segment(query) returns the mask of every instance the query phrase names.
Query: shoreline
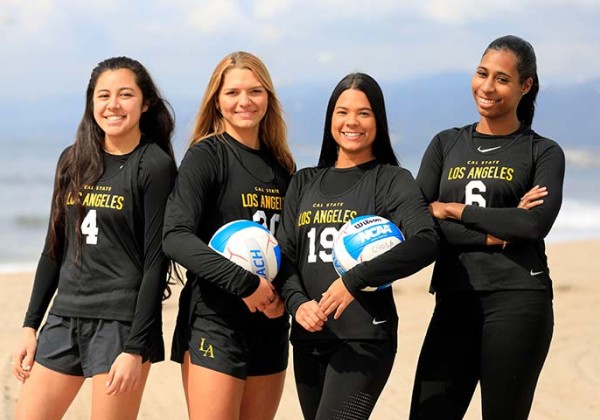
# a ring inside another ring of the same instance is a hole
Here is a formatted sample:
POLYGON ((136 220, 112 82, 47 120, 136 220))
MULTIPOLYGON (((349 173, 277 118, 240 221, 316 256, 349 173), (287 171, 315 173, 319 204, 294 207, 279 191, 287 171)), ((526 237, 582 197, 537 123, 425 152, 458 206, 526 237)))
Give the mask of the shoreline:
MULTIPOLYGON (((600 403, 597 399, 597 391, 600 387, 600 353, 595 350, 600 344, 600 336, 597 324, 597 309, 600 305, 600 284, 597 280, 596 260, 600 254, 600 239, 546 243, 548 258, 554 285, 555 331, 549 355, 539 381, 530 419, 600 418, 600 403)), ((394 284, 394 293, 400 321, 398 335, 399 339, 398 352, 392 373, 372 415, 371 419, 407 418, 413 377, 419 350, 433 309, 433 296, 427 293, 432 265, 417 273, 394 284)), ((4 291, 0 299, 4 321, 0 329, 0 342, 2 353, 0 378, 3 395, 0 401, 0 417, 13 418, 19 384, 10 373, 11 352, 18 335, 29 297, 34 273, 27 271, 16 273, 0 273, 4 291)), ((138 419, 187 418, 179 366, 170 360, 152 366, 138 419)), ((302 418, 293 380, 293 370, 290 359, 283 396, 276 420, 292 420, 302 418)), ((86 382, 64 418, 68 420, 88 419, 91 396, 90 380, 86 382)), ((163 308, 165 345, 169 354, 172 333, 177 312, 177 298, 181 288, 175 285, 173 296, 165 302, 163 308)), ((465 419, 472 420, 480 418, 479 394, 477 390, 465 419)))
MULTIPOLYGON (((34 261, 6 262, 0 262, 0 278, 6 276, 28 274, 34 273, 37 267, 38 261, 37 259, 34 261)), ((562 238, 556 237, 546 241, 546 248, 567 245, 575 245, 588 242, 600 242, 600 236, 594 236, 593 233, 590 237, 562 238)), ((41 254, 41 247, 40 252, 41 254)))

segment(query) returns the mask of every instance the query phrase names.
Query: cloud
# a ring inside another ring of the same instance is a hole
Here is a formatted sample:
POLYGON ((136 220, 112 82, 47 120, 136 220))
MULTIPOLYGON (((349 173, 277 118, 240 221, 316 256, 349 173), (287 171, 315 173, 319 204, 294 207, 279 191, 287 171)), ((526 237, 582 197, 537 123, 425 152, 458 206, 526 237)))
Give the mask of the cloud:
POLYGON ((46 27, 48 22, 57 17, 56 10, 53 6, 53 2, 48 0, 34 0, 28 1, 26 5, 22 2, 18 0, 4 0, 1 15, 3 21, 9 22, 17 27, 22 31, 29 34, 40 34, 46 27))
POLYGON ((288 0, 263 0, 254 2, 253 11, 253 15, 258 18, 264 19, 275 18, 280 15, 284 14, 295 7, 294 1, 288 0))
POLYGON ((213 34, 217 34, 234 31, 236 27, 240 26, 243 19, 243 15, 237 1, 233 0, 218 0, 220 1, 199 2, 199 6, 191 12, 188 22, 192 27, 198 30, 202 33, 213 34))
POLYGON ((237 0, 157 0, 140 3, 133 0, 91 0, 84 2, 73 0, 4 0, 0 15, 0 38, 11 41, 0 43, 0 53, 4 64, 0 69, 0 101, 18 92, 31 98, 80 90, 93 66, 106 57, 124 54, 140 59, 169 91, 178 94, 201 91, 214 65, 227 53, 241 48, 257 54, 267 63, 276 82, 288 85, 322 80, 335 81, 349 71, 360 70, 369 72, 384 80, 408 80, 446 72, 465 72, 473 69, 485 47, 495 37, 509 33, 519 34, 533 43, 538 55, 540 72, 545 83, 583 82, 600 78, 600 58, 598 51, 600 3, 595 0, 510 0, 483 2, 468 0, 370 0, 366 3, 341 0, 264 0, 253 2, 237 0))
POLYGON ((418 3, 424 16, 436 22, 459 24, 466 24, 474 22, 488 21, 494 23, 511 17, 522 20, 524 24, 534 15, 541 13, 545 15, 553 14, 553 9, 560 8, 589 9, 598 11, 599 7, 597 0, 509 0, 481 2, 470 0, 432 0, 418 3))

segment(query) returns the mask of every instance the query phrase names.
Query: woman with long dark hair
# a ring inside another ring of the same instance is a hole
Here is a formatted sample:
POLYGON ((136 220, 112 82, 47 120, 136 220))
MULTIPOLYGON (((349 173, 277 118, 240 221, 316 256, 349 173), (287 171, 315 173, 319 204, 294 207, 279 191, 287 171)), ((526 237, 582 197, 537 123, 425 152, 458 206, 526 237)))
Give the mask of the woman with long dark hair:
POLYGON ((531 45, 521 38, 509 35, 494 40, 486 49, 472 79, 472 92, 480 118, 478 122, 461 128, 445 130, 435 136, 424 155, 417 179, 434 216, 438 220, 442 235, 442 249, 434 269, 431 287, 436 299, 436 305, 419 358, 412 399, 410 419, 458 419, 464 416, 476 386, 481 385, 483 419, 527 419, 530 410, 537 381, 549 349, 553 328, 552 285, 545 250, 544 239, 550 230, 560 210, 565 165, 563 152, 557 143, 538 134, 531 128, 539 86, 535 53, 531 45))
POLYGON ((387 381, 395 359, 398 321, 392 290, 389 286, 373 292, 362 291, 368 287, 379 287, 414 273, 432 262, 437 254, 438 238, 433 220, 428 211, 420 191, 410 172, 399 167, 389 136, 383 93, 375 80, 365 73, 352 73, 343 78, 333 90, 327 107, 321 152, 318 167, 303 169, 293 176, 285 202, 282 222, 277 234, 284 258, 282 269, 282 294, 287 308, 294 319, 291 336, 296 384, 304 419, 354 418, 368 419, 387 381), (348 271, 340 277, 332 265, 332 246, 339 229, 348 221, 360 215, 378 215, 388 219, 402 230, 405 239, 387 252, 348 271))
POLYGON ((161 236, 164 210, 176 173, 171 141, 174 124, 172 113, 148 72, 138 61, 125 57, 114 57, 101 62, 92 72, 86 92, 86 106, 74 143, 62 153, 57 166, 47 241, 38 266, 20 341, 13 354, 13 375, 23 383, 17 405, 17 419, 61 419, 87 377, 92 379, 92 418, 136 418, 150 364, 164 359, 161 316, 161 299, 167 287, 167 262, 161 248, 161 236), (36 338, 37 331, 55 294, 46 322, 36 338))

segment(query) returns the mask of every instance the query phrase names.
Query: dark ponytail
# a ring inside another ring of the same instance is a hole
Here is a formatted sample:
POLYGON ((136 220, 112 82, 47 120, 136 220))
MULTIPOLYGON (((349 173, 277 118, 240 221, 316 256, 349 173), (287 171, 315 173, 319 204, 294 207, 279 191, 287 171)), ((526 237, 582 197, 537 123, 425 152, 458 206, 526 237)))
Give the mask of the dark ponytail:
POLYGON ((537 65, 535 52, 531 44, 523 39, 513 35, 508 35, 496 39, 489 44, 484 54, 489 50, 504 50, 512 52, 517 59, 517 70, 519 74, 521 83, 525 82, 528 78, 532 78, 532 87, 520 100, 517 110, 517 116, 520 121, 527 126, 531 126, 535 112, 535 103, 539 89, 539 81, 537 73, 537 65))

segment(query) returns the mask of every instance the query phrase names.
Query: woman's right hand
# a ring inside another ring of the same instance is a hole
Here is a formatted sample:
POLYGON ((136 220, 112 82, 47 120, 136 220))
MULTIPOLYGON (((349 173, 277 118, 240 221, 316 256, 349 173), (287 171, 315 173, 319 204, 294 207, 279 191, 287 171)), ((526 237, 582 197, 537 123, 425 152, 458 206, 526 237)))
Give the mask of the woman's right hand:
POLYGON ((269 318, 272 319, 278 318, 282 316, 286 313, 285 311, 285 307, 283 299, 279 295, 276 291, 274 295, 274 300, 261 311, 269 318))
POLYGON ((297 310, 295 316, 295 320, 305 329, 310 332, 314 332, 321 331, 324 325, 327 320, 327 316, 319 306, 319 305, 315 300, 311 300, 300 305, 297 310))
POLYGON ((258 277, 260 279, 258 288, 249 296, 242 298, 244 302, 247 306, 251 312, 262 311, 270 304, 274 301, 275 297, 275 288, 269 281, 262 277, 258 277))
POLYGON ((18 381, 23 382, 30 376, 30 371, 34 361, 34 357, 37 346, 36 330, 29 327, 23 327, 19 341, 13 352, 11 366, 13 374, 18 381))

